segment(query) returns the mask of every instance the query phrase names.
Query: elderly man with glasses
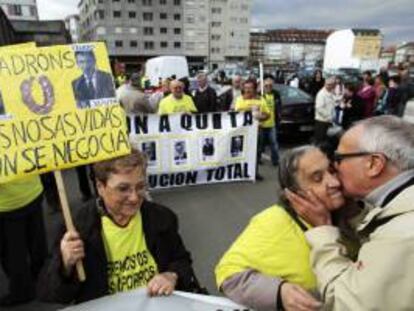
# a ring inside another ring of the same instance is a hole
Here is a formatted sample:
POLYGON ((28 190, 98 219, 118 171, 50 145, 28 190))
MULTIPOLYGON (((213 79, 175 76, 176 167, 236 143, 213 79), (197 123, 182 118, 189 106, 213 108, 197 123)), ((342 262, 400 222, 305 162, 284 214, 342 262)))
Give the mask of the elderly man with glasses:
POLYGON ((311 263, 318 280, 319 289, 328 310, 411 310, 414 305, 414 272, 413 268, 414 262, 414 125, 394 116, 381 116, 359 122, 344 134, 333 158, 339 179, 342 183, 344 195, 364 202, 366 215, 356 228, 361 239, 361 244, 356 262, 346 258, 343 249, 338 242, 341 237, 337 228, 332 225, 330 213, 322 203, 314 199, 301 197, 292 193, 288 194, 292 205, 300 216, 315 228, 304 233, 311 247, 311 263))

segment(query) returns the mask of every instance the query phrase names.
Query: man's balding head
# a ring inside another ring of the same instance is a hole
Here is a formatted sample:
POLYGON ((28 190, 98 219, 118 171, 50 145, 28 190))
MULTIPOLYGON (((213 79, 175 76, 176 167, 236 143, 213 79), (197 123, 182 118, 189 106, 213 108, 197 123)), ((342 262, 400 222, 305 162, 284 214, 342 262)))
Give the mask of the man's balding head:
POLYGON ((184 83, 178 80, 172 80, 170 84, 170 90, 172 94, 176 99, 180 99, 183 97, 184 83))

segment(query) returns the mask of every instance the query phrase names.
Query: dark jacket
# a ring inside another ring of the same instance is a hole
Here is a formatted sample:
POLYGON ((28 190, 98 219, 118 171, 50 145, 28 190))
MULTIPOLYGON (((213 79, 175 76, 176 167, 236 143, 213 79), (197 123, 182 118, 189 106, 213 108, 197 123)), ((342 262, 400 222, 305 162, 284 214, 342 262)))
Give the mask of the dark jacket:
POLYGON ((216 91, 208 85, 205 91, 201 92, 198 88, 195 92, 194 97, 194 102, 198 112, 200 113, 213 112, 217 111, 219 110, 217 106, 217 98, 216 91))
MULTIPOLYGON (((82 207, 74 219, 74 224, 84 243, 85 255, 83 262, 87 280, 83 283, 78 281, 75 268, 70 277, 64 277, 63 272, 63 265, 60 250, 60 242, 66 230, 62 224, 52 250, 51 256, 45 265, 39 279, 38 288, 39 299, 46 301, 61 303, 73 302, 78 303, 98 298, 109 294, 108 287, 107 262, 104 246, 101 236, 101 212, 94 199, 82 207)), ((159 273, 168 271, 175 272, 178 276, 177 290, 198 292, 200 289, 191 265, 192 261, 190 254, 186 249, 178 232, 178 223, 176 215, 167 208, 152 202, 144 201, 140 209, 142 217, 143 230, 147 246, 157 265, 159 273)))
POLYGON ((95 99, 107 98, 111 98, 115 97, 115 90, 113 80, 111 74, 104 72, 105 71, 95 70, 96 78, 96 84, 95 91, 92 91, 88 88, 86 80, 83 74, 72 82, 72 86, 74 95, 77 103, 77 108, 86 108, 90 107, 90 100, 95 99))
POLYGON ((282 113, 282 104, 281 97, 278 91, 274 89, 273 91, 272 91, 275 102, 275 112, 274 110, 275 115, 275 119, 276 127, 278 128, 280 125, 282 113))
POLYGON ((342 125, 344 129, 348 129, 353 123, 360 120, 364 118, 365 107, 365 103, 363 99, 356 94, 355 94, 350 98, 345 98, 346 101, 350 101, 351 106, 350 108, 346 108, 343 110, 343 114, 342 125))
POLYGON ((231 107, 231 105, 233 101, 233 88, 231 88, 228 90, 219 97, 219 107, 221 111, 229 111, 231 107))

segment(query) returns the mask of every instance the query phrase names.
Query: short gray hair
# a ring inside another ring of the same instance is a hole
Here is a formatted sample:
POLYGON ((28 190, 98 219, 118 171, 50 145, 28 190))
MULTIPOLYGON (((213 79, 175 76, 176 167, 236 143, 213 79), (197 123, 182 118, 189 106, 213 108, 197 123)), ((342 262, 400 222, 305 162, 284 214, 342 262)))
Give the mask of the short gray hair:
POLYGON ((363 126, 363 132, 359 140, 359 147, 361 151, 371 152, 375 153, 376 152, 384 154, 388 159, 392 163, 401 171, 404 171, 414 169, 414 124, 408 122, 398 117, 389 115, 370 118, 356 123, 355 126, 363 126))
POLYGON ((306 145, 286 150, 282 157, 279 164, 279 180, 280 186, 282 190, 286 188, 294 191, 301 190, 297 180, 297 175, 299 167, 299 161, 304 155, 310 151, 316 150, 320 150, 319 148, 313 145, 306 145))

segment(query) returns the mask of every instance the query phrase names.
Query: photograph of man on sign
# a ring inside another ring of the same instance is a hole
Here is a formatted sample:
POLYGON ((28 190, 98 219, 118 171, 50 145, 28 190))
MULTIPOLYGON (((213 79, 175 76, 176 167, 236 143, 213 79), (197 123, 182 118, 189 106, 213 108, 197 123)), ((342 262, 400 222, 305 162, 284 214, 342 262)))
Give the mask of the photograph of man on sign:
POLYGON ((182 140, 181 140, 174 142, 174 161, 176 165, 180 165, 188 163, 187 162, 187 157, 186 142, 182 140))
POLYGON ((215 159, 215 154, 214 137, 204 137, 202 143, 202 157, 203 161, 211 161, 215 159))
POLYGON ((97 69, 96 66, 96 60, 94 52, 91 50, 81 50, 79 51, 75 51, 75 57, 77 65, 83 72, 81 76, 80 76, 72 82, 72 86, 78 108, 82 109, 91 107, 91 100, 107 98, 115 98, 115 91, 112 76, 111 74, 97 69))
POLYGON ((1 92, 0 94, 0 116, 5 114, 5 110, 3 102, 1 92))
POLYGON ((242 155, 243 151, 243 143, 244 137, 241 135, 237 135, 239 136, 235 136, 231 137, 231 139, 230 152, 232 157, 238 157, 242 155))
POLYGON ((148 166, 152 166, 156 164, 157 157, 156 156, 156 144, 154 141, 151 141, 147 142, 143 142, 142 145, 142 152, 146 155, 147 159, 147 162, 148 166))

